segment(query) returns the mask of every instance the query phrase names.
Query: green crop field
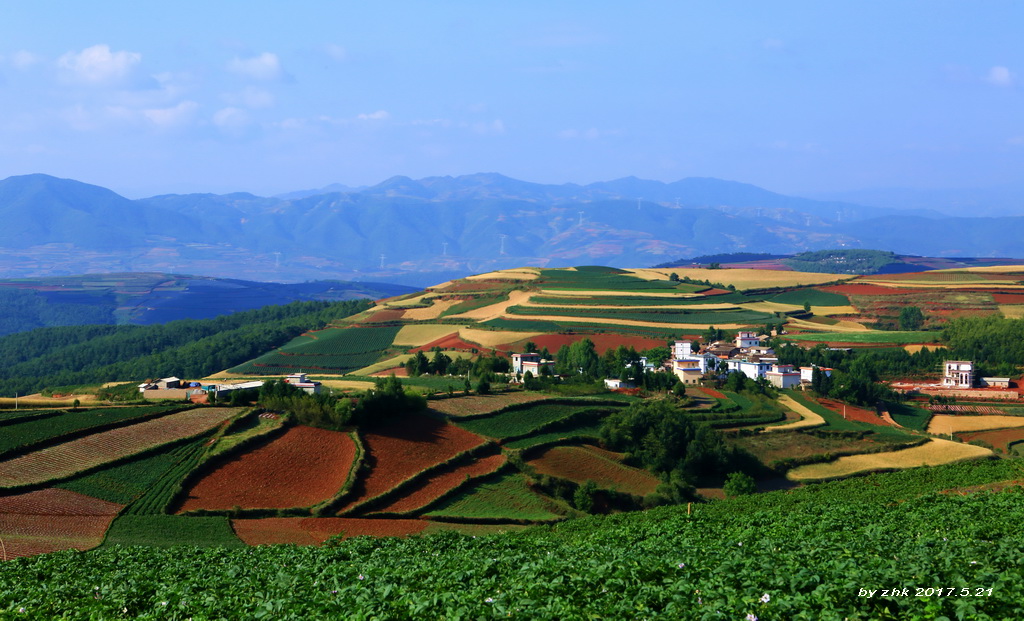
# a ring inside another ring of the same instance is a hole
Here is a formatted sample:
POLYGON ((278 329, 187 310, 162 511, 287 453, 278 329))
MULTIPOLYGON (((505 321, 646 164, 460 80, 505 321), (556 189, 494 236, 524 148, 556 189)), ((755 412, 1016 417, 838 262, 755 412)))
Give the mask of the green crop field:
POLYGON ((135 422, 155 415, 188 409, 180 405, 174 406, 158 405, 156 406, 144 406, 70 411, 54 416, 48 416, 5 425, 0 436, 0 455, 19 449, 55 440, 68 435, 118 424, 135 422))
POLYGON ((559 420, 578 415, 582 418, 590 418, 583 413, 591 412, 595 418, 599 418, 612 411, 615 406, 601 406, 591 403, 582 402, 575 404, 539 402, 518 407, 493 415, 465 420, 452 421, 460 427, 477 434, 494 438, 513 438, 531 433, 559 420))
POLYGON ((559 507, 555 502, 540 496, 530 490, 523 475, 518 473, 505 473, 483 479, 477 485, 445 502, 436 509, 427 514, 427 517, 446 518, 459 518, 491 520, 517 520, 540 521, 561 519, 564 515, 553 511, 559 507))
POLYGON ((186 545, 193 546, 227 548, 245 546, 234 533, 227 517, 186 517, 166 515, 122 515, 115 520, 108 531, 103 546, 141 546, 162 547, 186 545))
POLYGON ((60 414, 63 410, 10 410, 0 412, 0 426, 6 426, 11 424, 33 419, 43 418, 60 414))
POLYGON ((652 309, 646 310, 542 307, 526 306, 512 306, 507 311, 510 315, 535 316, 565 315, 569 320, 573 317, 590 317, 602 319, 643 321, 647 322, 696 324, 700 325, 762 323, 776 318, 774 314, 744 309, 700 310, 668 310, 652 309))
POLYGON ((940 342, 941 332, 915 331, 870 331, 868 332, 820 332, 800 334, 786 334, 783 338, 788 340, 854 343, 865 343, 908 344, 940 342))
POLYGON ((888 410, 893 420, 901 426, 920 431, 925 431, 927 427, 932 415, 930 411, 915 406, 909 403, 893 403, 888 406, 888 410))
POLYGON ((808 288, 784 292, 771 297, 769 301, 780 303, 798 305, 802 305, 806 302, 814 306, 846 306, 850 304, 849 298, 839 293, 822 291, 814 288, 808 288))
POLYGON ((601 271, 578 271, 555 269, 541 269, 540 278, 532 283, 546 289, 619 290, 623 291, 638 290, 676 290, 684 292, 690 292, 704 288, 682 283, 677 283, 667 280, 645 280, 631 275, 613 272, 601 271))
POLYGON ((742 293, 729 293, 711 296, 685 297, 618 296, 560 296, 546 295, 534 296, 529 299, 531 303, 548 306, 620 306, 624 307, 641 306, 684 306, 718 304, 740 304, 760 301, 761 297, 749 296, 742 293))
POLYGON ((207 440, 204 436, 154 454, 98 470, 88 474, 74 478, 56 486, 62 488, 120 504, 129 504, 147 492, 168 472, 184 462, 191 462, 190 458, 197 453, 201 453, 207 440))
POLYGON ((401 326, 386 326, 382 327, 362 327, 330 328, 313 333, 314 338, 303 336, 291 341, 280 348, 233 368, 230 372, 248 374, 273 374, 303 371, 325 371, 335 373, 343 373, 364 367, 376 361, 384 350, 390 347, 401 326))
POLYGON ((504 447, 511 449, 523 449, 538 445, 551 443, 568 438, 588 438, 596 440, 600 438, 601 424, 581 420, 578 425, 570 425, 551 431, 543 431, 520 438, 503 444, 504 447))
MULTIPOLYGON (((1020 562, 1024 508, 1019 491, 962 495, 934 493, 942 490, 1020 478, 1020 466, 1013 460, 999 460, 875 475, 687 507, 666 507, 639 513, 584 518, 503 535, 475 536, 446 533, 424 537, 375 539, 360 537, 317 547, 269 546, 241 549, 183 547, 171 549, 107 546, 88 553, 69 551, 9 561, 0 578, 0 609, 6 617, 31 619, 172 618, 248 618, 465 619, 507 617, 537 619, 783 619, 801 621, 824 619, 890 620, 943 618, 987 621, 1024 618, 1024 584, 1020 562)), ((153 530, 174 530, 175 522, 135 523, 153 530)), ((224 522, 205 540, 228 539, 224 522)))

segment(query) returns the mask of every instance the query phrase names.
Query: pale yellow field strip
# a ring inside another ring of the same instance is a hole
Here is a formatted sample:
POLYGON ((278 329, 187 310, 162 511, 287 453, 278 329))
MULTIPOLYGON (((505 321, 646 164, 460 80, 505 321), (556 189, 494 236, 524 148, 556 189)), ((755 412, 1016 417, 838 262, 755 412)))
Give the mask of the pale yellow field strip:
POLYGON ((1001 415, 984 415, 980 416, 948 415, 935 414, 930 420, 927 432, 939 435, 947 435, 951 433, 1020 427, 1024 427, 1024 417, 1001 415))
POLYGON ((461 326, 440 324, 413 324, 403 326, 397 334, 393 342, 394 345, 402 347, 418 347, 459 331, 461 326))
POLYGON ((626 269, 626 271, 633 275, 646 280, 670 280, 670 275, 674 272, 678 273, 678 270, 668 269, 640 268, 626 269))
MULTIPOLYGON (((518 320, 527 319, 533 321, 546 321, 580 323, 593 323, 611 325, 623 325, 641 327, 650 327, 672 329, 692 329, 696 326, 705 328, 710 326, 707 322, 695 323, 670 323, 629 320, 614 318, 595 318, 579 316, 551 315, 532 315, 526 316, 506 315, 502 317, 511 320, 518 320)), ((715 323, 715 328, 726 329, 738 329, 754 324, 748 323, 724 324, 715 323)))
POLYGON ((539 277, 539 270, 531 271, 530 268, 519 268, 521 269, 503 270, 470 276, 466 276, 466 280, 516 280, 523 281, 534 280, 539 277))
POLYGON ((765 312, 785 312, 790 311, 803 310, 802 305, 797 305, 773 302, 763 301, 761 302, 753 302, 740 304, 739 306, 743 308, 753 310, 765 312))
POLYGON ((951 271, 983 272, 990 272, 1012 274, 1024 274, 1024 266, 1020 265, 1007 265, 1003 266, 981 266, 975 267, 959 268, 948 270, 935 270, 936 272, 951 271))
POLYGON ((444 300, 434 299, 429 307, 423 308, 414 308, 406 310, 403 318, 408 320, 417 321, 433 320, 439 318, 443 312, 444 312, 463 301, 455 299, 444 300))
POLYGON ((878 281, 860 280, 856 284, 868 284, 886 287, 895 288, 930 289, 942 289, 946 290, 955 289, 996 288, 1010 290, 1017 290, 1024 289, 1024 285, 1011 284, 1016 281, 974 281, 970 282, 906 281, 878 281))
POLYGON ((486 321, 491 319, 495 319, 502 316, 510 306, 521 304, 528 300, 533 293, 526 291, 512 291, 509 295, 509 299, 494 304, 455 315, 449 315, 448 318, 453 319, 470 319, 478 321, 486 321))
POLYGON ((926 348, 927 348, 933 351, 942 345, 938 343, 934 343, 932 344, 912 344, 904 345, 903 348, 909 353, 916 353, 926 348))
POLYGON ((532 339, 545 333, 537 332, 496 331, 468 328, 464 328, 459 331, 460 338, 467 342, 479 344, 483 347, 493 348, 504 344, 527 339, 532 339))
POLYGON ((999 305, 998 308, 1001 313, 1007 318, 1015 319, 1024 318, 1024 305, 999 305))
POLYGON ((801 420, 781 425, 765 427, 764 432, 769 432, 784 431, 817 427, 826 425, 827 423, 821 416, 798 402, 788 395, 783 395, 777 400, 780 404, 801 416, 801 420))
POLYGON ((821 284, 852 279, 856 275, 843 275, 802 272, 747 269, 699 269, 689 268, 669 270, 676 272, 680 278, 689 277, 695 280, 707 281, 721 283, 727 286, 731 284, 740 289, 754 289, 772 287, 821 284))
POLYGON ((786 324, 806 331, 821 332, 867 332, 871 330, 858 323, 850 321, 840 321, 839 323, 831 325, 811 322, 799 319, 789 319, 786 324))
POLYGON ((175 440, 195 436, 212 428, 240 412, 241 408, 198 408, 108 430, 23 455, 0 463, 0 487, 37 484, 56 479, 65 478, 83 470, 130 456, 175 440))
POLYGON ((992 451, 983 447, 940 439, 931 439, 926 444, 901 450, 877 453, 843 456, 833 462, 801 466, 787 472, 787 478, 799 481, 820 480, 847 476, 858 473, 890 469, 902 469, 923 466, 931 466, 987 458, 993 455, 992 451))
MULTIPOLYGON (((352 371, 352 375, 363 376, 390 369, 404 365, 409 359, 414 357, 414 354, 402 354, 397 356, 378 362, 358 370, 352 371)), ((443 353, 453 359, 460 358, 467 358, 473 355, 468 352, 462 352, 451 350, 443 350, 443 353)), ((428 352, 424 354, 429 359, 434 355, 428 352)))
POLYGON ((588 304, 584 305, 574 304, 561 305, 548 303, 540 304, 529 300, 521 306, 555 309, 569 308, 583 312, 592 309, 629 310, 662 310, 667 311, 674 310, 678 311, 693 310, 729 310, 736 309, 742 306, 748 308, 752 305, 738 305, 730 303, 716 304, 691 304, 669 305, 610 305, 588 304))
POLYGON ((322 380, 323 386, 341 390, 358 390, 362 391, 370 389, 375 386, 375 382, 366 380, 351 380, 329 379, 322 380))
POLYGON ((79 400, 80 404, 87 404, 99 401, 96 395, 73 395, 67 398, 56 399, 52 398, 42 397, 38 395, 29 395, 17 398, 0 398, 0 406, 4 409, 14 409, 16 406, 21 408, 32 407, 65 408, 64 407, 73 407, 75 399, 79 400))
POLYGON ((598 297, 602 296, 615 297, 640 297, 663 298, 689 298, 706 297, 696 293, 690 293, 667 290, 659 291, 636 291, 602 290, 558 289, 541 289, 537 295, 545 296, 564 297, 598 297))
POLYGON ((437 295, 436 293, 426 292, 413 297, 392 301, 387 301, 382 304, 383 307, 388 308, 407 308, 420 306, 424 304, 429 304, 431 299, 437 295))

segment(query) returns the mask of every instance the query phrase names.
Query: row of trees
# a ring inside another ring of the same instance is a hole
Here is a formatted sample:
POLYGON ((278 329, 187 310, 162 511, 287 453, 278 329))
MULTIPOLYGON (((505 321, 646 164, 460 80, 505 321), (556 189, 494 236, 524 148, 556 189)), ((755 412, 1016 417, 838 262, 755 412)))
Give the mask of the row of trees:
POLYGON ((373 389, 355 397, 320 394, 309 394, 282 380, 270 380, 259 389, 258 403, 266 409, 291 413, 300 424, 336 430, 349 425, 361 425, 381 423, 400 415, 422 411, 427 408, 426 399, 418 393, 405 390, 399 379, 393 375, 386 378, 378 378, 373 389))

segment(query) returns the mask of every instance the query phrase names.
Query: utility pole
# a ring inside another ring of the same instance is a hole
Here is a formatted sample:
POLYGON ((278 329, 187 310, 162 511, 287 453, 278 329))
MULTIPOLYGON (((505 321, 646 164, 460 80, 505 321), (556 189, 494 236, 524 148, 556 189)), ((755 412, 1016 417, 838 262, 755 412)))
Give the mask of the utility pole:
POLYGON ((443 256, 447 256, 447 250, 448 242, 444 241, 446 242, 442 242, 443 250, 443 256))
POLYGON ((505 255, 505 240, 507 236, 508 235, 502 234, 500 236, 501 244, 500 249, 500 253, 501 255, 505 255))
POLYGON ((583 222, 583 217, 584 211, 578 211, 579 217, 578 226, 582 226, 583 222))
POLYGON ((385 258, 386 258, 384 254, 381 254, 380 257, 380 268, 383 269, 384 267, 384 262, 385 258))

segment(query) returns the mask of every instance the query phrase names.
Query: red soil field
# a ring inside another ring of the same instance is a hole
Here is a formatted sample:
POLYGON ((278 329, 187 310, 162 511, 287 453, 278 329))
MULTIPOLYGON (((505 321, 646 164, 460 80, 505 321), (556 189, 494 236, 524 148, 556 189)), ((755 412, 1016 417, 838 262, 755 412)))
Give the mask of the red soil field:
POLYGON ((335 535, 344 534, 345 538, 359 536, 406 536, 422 532, 429 524, 427 520, 407 519, 316 518, 264 518, 260 519, 232 519, 232 525, 236 533, 242 541, 249 545, 281 544, 288 543, 308 545, 318 545, 335 535))
POLYGON ((844 407, 847 419, 880 426, 889 426, 889 424, 872 411, 851 405, 847 405, 837 401, 829 399, 822 399, 817 399, 819 404, 840 415, 844 415, 844 407))
POLYGON ((505 455, 499 454, 479 459, 469 464, 435 473, 414 490, 379 510, 381 512, 405 513, 419 509, 460 485, 469 477, 477 477, 495 472, 506 463, 507 459, 505 455))
POLYGON ((364 323, 378 323, 398 321, 404 317, 405 311, 404 309, 387 309, 385 310, 377 311, 364 321, 364 323))
POLYGON ((698 386, 694 386, 695 389, 702 392, 707 395, 714 398, 720 399, 724 399, 727 397, 722 393, 714 389, 705 387, 698 386))
POLYGON ((646 471, 619 464, 620 455, 588 445, 582 446, 560 446, 549 449, 528 463, 540 473, 565 478, 580 484, 592 479, 601 488, 613 488, 623 492, 640 495, 645 495, 654 491, 660 482, 658 478, 646 471))
POLYGON ((620 346, 632 347, 639 351, 657 347, 665 347, 667 339, 660 339, 626 335, 604 334, 548 334, 535 337, 531 339, 539 348, 547 348, 554 355, 562 345, 569 345, 584 338, 588 338, 594 342, 596 351, 600 355, 610 348, 616 348, 620 346))
POLYGON ((546 400, 551 396, 540 393, 523 391, 482 395, 461 396, 443 399, 429 400, 429 407, 433 410, 452 417, 458 417, 489 413, 508 406, 546 400))
POLYGON ((993 299, 996 304, 1013 304, 1024 305, 1024 293, 997 293, 993 292, 992 295, 993 299))
POLYGON ((965 432, 956 434, 958 438, 965 442, 970 442, 976 440, 984 441, 989 445, 995 448, 1005 451, 1009 450, 1008 445, 1013 442, 1024 440, 1024 428, 1012 428, 1014 429, 993 430, 973 432, 965 432))
POLYGON ((845 284, 823 287, 819 287, 820 290, 840 293, 846 295, 880 296, 889 295, 898 295, 912 293, 920 293, 920 289, 885 287, 877 285, 867 284, 845 284))
POLYGON ((408 377, 408 370, 404 367, 394 367, 392 368, 383 370, 371 374, 371 377, 387 377, 391 375, 395 375, 397 377, 408 377))
POLYGON ((439 464, 462 452, 478 446, 486 441, 482 437, 459 428, 451 424, 422 415, 409 415, 393 422, 387 429, 369 430, 364 434, 364 442, 368 451, 368 461, 372 469, 358 487, 359 493, 345 506, 339 510, 339 515, 361 502, 377 496, 426 468, 439 464))
POLYGON ((124 506, 62 489, 48 488, 41 490, 9 496, 0 497, 0 536, 3 540, 7 558, 27 556, 68 549, 87 550, 100 544, 107 529, 114 518, 124 506))
POLYGON ((295 426, 270 442, 230 460, 203 477, 191 489, 179 512, 197 509, 227 510, 237 505, 243 508, 285 508, 310 506, 330 498, 340 491, 353 464, 356 448, 349 434, 303 426, 295 426))
POLYGON ((461 339, 457 333, 454 333, 431 342, 411 350, 410 353, 423 352, 429 351, 435 347, 439 347, 444 350, 469 351, 473 349, 483 350, 488 349, 478 345, 467 342, 461 339))

